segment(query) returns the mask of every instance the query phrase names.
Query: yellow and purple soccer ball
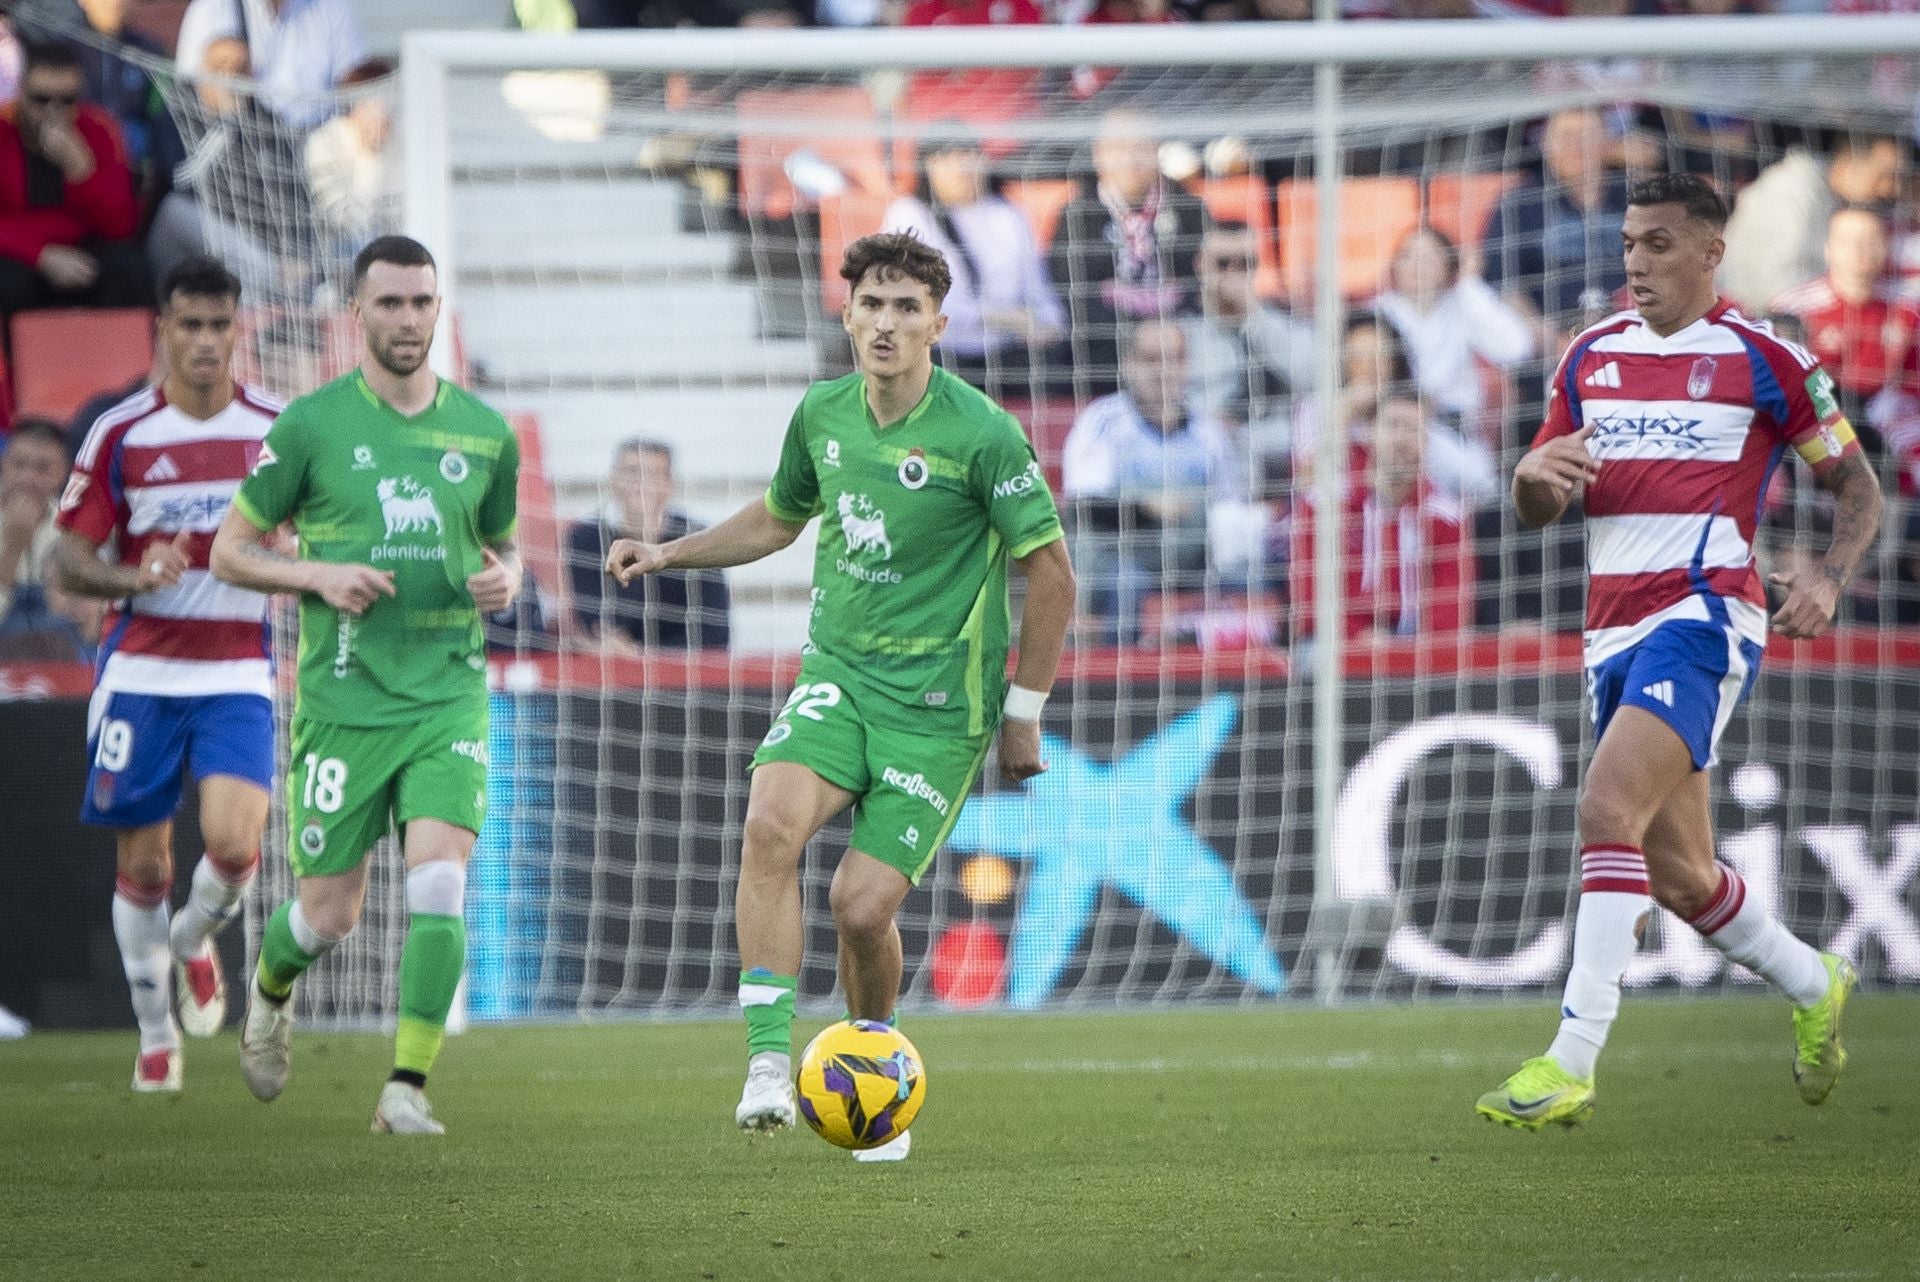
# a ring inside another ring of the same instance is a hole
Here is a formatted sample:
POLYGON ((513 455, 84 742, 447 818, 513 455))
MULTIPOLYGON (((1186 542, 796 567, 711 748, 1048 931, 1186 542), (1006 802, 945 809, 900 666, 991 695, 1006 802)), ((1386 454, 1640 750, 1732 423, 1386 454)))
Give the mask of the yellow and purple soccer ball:
POLYGON ((897 1137, 911 1125, 926 1097, 926 1073, 919 1051, 899 1030, 879 1021, 851 1020, 829 1025, 808 1044, 801 1057, 797 1081, 798 1109, 812 1129, 835 1146, 855 1150, 872 1149, 897 1137))

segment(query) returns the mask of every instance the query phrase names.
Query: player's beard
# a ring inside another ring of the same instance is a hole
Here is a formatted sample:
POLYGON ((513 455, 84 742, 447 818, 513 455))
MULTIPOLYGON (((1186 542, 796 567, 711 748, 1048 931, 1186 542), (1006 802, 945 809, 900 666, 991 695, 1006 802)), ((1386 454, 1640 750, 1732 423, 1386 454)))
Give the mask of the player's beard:
POLYGON ((396 350, 396 339, 384 338, 370 344, 375 361, 394 376, 408 377, 426 363, 431 344, 430 340, 422 341, 413 353, 403 357, 396 350))

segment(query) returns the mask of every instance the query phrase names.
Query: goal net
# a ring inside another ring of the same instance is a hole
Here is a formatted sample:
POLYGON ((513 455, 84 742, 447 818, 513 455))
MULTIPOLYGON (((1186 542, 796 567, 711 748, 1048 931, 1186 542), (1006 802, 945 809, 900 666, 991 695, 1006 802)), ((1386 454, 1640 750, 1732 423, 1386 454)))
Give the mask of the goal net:
MULTIPOLYGON (((1623 304, 1618 222, 1626 181, 1663 169, 1690 172, 1784 211, 1838 145, 1908 155, 1916 63, 1905 23, 1864 53, 1794 44, 1804 25, 1717 46, 1686 22, 1660 55, 1647 25, 1566 24, 1497 62, 1459 57, 1460 39, 1509 39, 1508 24, 1341 28, 1335 84, 1275 31, 1054 31, 983 37, 429 37, 410 44, 405 78, 370 91, 401 110, 388 165, 413 230, 441 256, 453 323, 441 354, 522 433, 522 539, 538 604, 496 627, 489 816, 470 875, 468 1010, 481 1020, 698 1013, 731 1005, 738 968, 731 909, 752 750, 790 698, 809 612, 813 533, 764 563, 623 598, 597 572, 607 536, 714 522, 760 496, 806 384, 850 371, 840 256, 862 234, 908 227, 945 251, 957 281, 940 358, 1020 418, 1062 506, 1083 592, 1069 653, 1046 718, 1048 774, 1021 789, 999 782, 992 764, 900 921, 915 1008, 1488 995, 1534 1000, 1565 975, 1577 878, 1575 794, 1589 746, 1578 637, 1585 587, 1579 519, 1541 533, 1517 527, 1503 495, 1569 337, 1623 304)), ((1720 855, 1803 937, 1856 958, 1872 983, 1919 983, 1920 602, 1902 495, 1830 641, 1776 645, 1722 745, 1714 798, 1720 855)), ((404 911, 395 858, 381 850, 363 928, 301 986, 306 1016, 356 1023, 390 1017, 404 911)), ((1817 346, 1783 294, 1822 273, 1826 226, 1787 230, 1764 212, 1729 237, 1742 308, 1817 346)), ((273 339, 321 358, 262 369, 276 391, 297 393, 350 357, 354 339, 325 283, 352 246, 314 241, 309 284, 274 302, 273 339)), ((1757 541, 1765 569, 1790 567, 1831 528, 1821 496, 1795 464, 1768 495, 1757 541)), ((837 1002, 828 882, 849 830, 839 821, 808 851, 805 1002, 837 1002)), ((1661 914, 1629 981, 1695 988, 1752 982, 1661 914)), ((1894 496, 1920 401, 1846 385, 1840 393, 1894 496)), ((1889 271, 1920 270, 1898 171, 1889 271)), ((251 920, 290 891, 281 860, 270 857, 251 920)), ((266 165, 241 129, 241 145, 215 164, 266 165)))

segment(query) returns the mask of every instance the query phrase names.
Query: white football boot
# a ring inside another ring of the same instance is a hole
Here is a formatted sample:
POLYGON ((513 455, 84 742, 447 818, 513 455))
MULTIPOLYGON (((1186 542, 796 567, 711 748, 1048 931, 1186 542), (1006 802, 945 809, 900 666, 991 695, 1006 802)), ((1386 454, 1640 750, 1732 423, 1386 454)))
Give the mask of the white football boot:
POLYGON ((142 1052, 137 1059, 135 1072, 130 1087, 135 1093, 173 1093, 181 1091, 183 1078, 182 1052, 177 1045, 142 1052))
POLYGON ((786 1066, 790 1058, 776 1053, 763 1053, 752 1058, 740 1102, 735 1113, 736 1125, 746 1131, 770 1132, 792 1127, 796 1120, 795 1092, 786 1066))
POLYGON ((410 1135, 445 1135, 446 1127, 435 1119, 430 1105, 421 1089, 405 1082, 389 1081, 383 1087, 371 1126, 372 1133, 410 1135))
POLYGON ((213 939, 208 936, 195 957, 185 963, 175 959, 176 992, 179 1021, 187 1034, 196 1037, 210 1037, 217 1033, 225 1022, 227 1007, 227 987, 213 939))
POLYGON ((856 1161, 867 1163, 892 1162, 902 1161, 908 1157, 911 1146, 911 1138, 910 1131, 903 1131, 893 1139, 872 1149, 855 1150, 852 1155, 856 1161))
POLYGON ((240 1044, 240 1052, 243 1071, 249 1089, 261 1101, 272 1101, 283 1091, 290 1074, 291 1033, 294 1022, 291 994, 285 1002, 276 1004, 261 994, 256 978, 250 985, 240 1044))

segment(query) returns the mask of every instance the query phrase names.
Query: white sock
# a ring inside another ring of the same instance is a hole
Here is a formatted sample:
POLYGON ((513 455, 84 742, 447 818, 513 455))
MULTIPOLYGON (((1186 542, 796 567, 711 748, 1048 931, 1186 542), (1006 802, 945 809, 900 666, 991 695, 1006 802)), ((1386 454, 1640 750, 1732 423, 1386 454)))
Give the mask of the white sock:
POLYGON ((1564 992, 1560 1030, 1546 1053, 1567 1072, 1581 1079, 1591 1078, 1619 1008, 1623 975, 1639 945, 1641 920, 1652 909, 1644 858, 1637 848, 1621 846, 1590 846, 1582 848, 1582 891, 1576 915, 1572 966, 1564 992))
POLYGON ((1720 885, 1705 907, 1688 921, 1707 941, 1729 959, 1757 973, 1780 989, 1795 1005, 1804 1008, 1818 1003, 1826 994, 1831 980, 1818 951, 1792 935, 1754 899, 1747 896, 1743 880, 1735 870, 1722 864, 1720 885))
POLYGON ((206 940, 229 922, 237 913, 241 901, 259 866, 258 856, 236 879, 204 854, 193 873, 191 893, 187 903, 174 920, 171 933, 171 944, 174 956, 183 962, 198 955, 206 940))
POLYGON ((143 1054, 159 1048, 179 1048, 179 1034, 171 1013, 171 956, 168 939, 169 926, 168 887, 138 887, 122 876, 117 881, 112 907, 112 919, 140 1033, 140 1049, 143 1054))

